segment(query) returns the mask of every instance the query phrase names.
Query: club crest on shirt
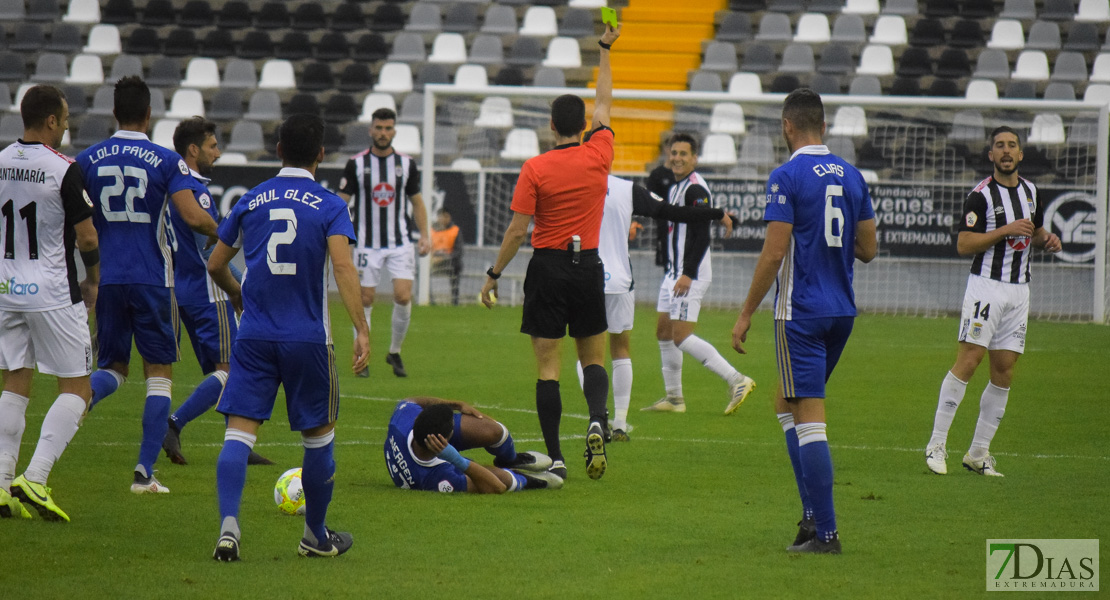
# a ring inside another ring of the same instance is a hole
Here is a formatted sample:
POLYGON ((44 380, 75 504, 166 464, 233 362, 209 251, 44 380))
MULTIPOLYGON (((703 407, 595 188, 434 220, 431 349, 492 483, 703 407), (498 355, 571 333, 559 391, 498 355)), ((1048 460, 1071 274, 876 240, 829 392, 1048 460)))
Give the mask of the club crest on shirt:
POLYGON ((183 160, 179 160, 178 165, 180 172, 184 175, 189 175, 190 173, 189 168, 183 160))
POLYGON ((198 201, 201 207, 207 210, 211 207, 211 198, 206 192, 199 197, 198 201))
POLYGON ((983 324, 979 322, 974 322, 971 327, 970 334, 971 339, 979 339, 982 333, 983 324))
POLYGON ((371 200, 377 205, 383 207, 388 206, 393 203, 395 194, 393 186, 386 182, 381 182, 372 189, 371 200))
POLYGON ((400 165, 396 165, 398 166, 395 166, 395 175, 398 179, 399 178, 403 177, 404 173, 403 169, 400 165))
POLYGON ((973 212, 969 212, 965 217, 965 222, 968 227, 974 227, 977 222, 977 215, 973 212))
POLYGON ((1031 214, 1035 212, 1035 205, 1034 201, 1030 199, 1031 200, 1027 200, 1027 206, 1030 213, 1031 214))

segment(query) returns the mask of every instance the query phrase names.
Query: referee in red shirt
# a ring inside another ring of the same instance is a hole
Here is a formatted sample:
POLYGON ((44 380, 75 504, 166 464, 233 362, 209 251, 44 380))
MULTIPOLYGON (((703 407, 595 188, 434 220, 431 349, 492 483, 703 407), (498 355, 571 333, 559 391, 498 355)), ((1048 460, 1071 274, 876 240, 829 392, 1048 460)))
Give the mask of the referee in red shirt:
POLYGON ((529 222, 535 220, 532 235, 533 256, 527 268, 521 332, 530 335, 537 362, 536 407, 553 472, 565 479, 566 470, 559 438, 562 403, 559 389, 560 343, 567 331, 575 340, 579 359, 584 368, 584 391, 590 415, 585 452, 587 475, 597 480, 606 472, 605 437, 608 430, 606 409, 609 381, 603 362, 607 326, 604 290, 604 268, 597 251, 609 170, 614 156, 612 131, 608 126, 612 101, 612 80, 609 51, 621 31, 608 26, 602 38, 593 122, 585 143, 579 143, 586 126, 584 101, 576 95, 562 95, 552 102, 550 128, 556 133, 556 148, 525 162, 517 182, 511 206, 514 216, 506 231, 496 262, 487 271, 488 278, 482 290, 482 302, 492 308, 491 292, 497 291, 497 280, 517 253, 527 234, 529 222))

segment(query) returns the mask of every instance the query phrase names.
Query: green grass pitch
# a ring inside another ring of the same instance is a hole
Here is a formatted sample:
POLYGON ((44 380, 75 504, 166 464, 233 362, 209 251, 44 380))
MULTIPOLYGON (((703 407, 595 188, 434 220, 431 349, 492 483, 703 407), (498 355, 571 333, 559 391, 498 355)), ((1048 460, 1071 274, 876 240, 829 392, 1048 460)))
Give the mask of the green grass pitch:
MULTIPOLYGON (((949 476, 929 475, 921 452, 930 432, 940 381, 955 356, 956 320, 863 315, 828 389, 829 436, 836 475, 834 491, 844 555, 791 557, 783 551, 795 535, 800 505, 771 401, 776 383, 771 316, 757 314, 745 357, 728 348, 734 312, 704 312, 697 331, 759 385, 735 415, 723 417, 726 385, 690 358, 685 364, 686 415, 640 413, 662 390, 652 310, 641 307, 633 340, 632 442, 609 445, 610 466, 602 481, 588 480, 581 457, 586 408, 575 378, 570 343, 564 347, 562 436, 570 474, 565 489, 488 497, 410 492, 393 488, 381 458, 385 427, 395 401, 408 395, 433 395, 469 401, 508 425, 520 449, 543 450, 534 409, 535 366, 527 337, 518 333, 520 308, 416 307, 403 356, 411 377, 397 380, 384 362, 389 336, 389 308, 375 310, 370 379, 356 379, 348 369, 350 329, 340 305, 332 305, 342 396, 336 455, 338 469, 328 525, 354 533, 355 547, 337 560, 305 560, 295 555, 303 520, 278 514, 271 489, 281 471, 301 464, 300 436, 288 430, 280 397, 274 421, 262 428, 257 449, 278 464, 249 469, 242 510, 242 563, 223 565, 210 559, 218 531, 214 465, 222 442, 223 419, 211 412, 188 426, 182 436, 188 467, 159 460, 159 477, 172 494, 138 497, 128 493, 140 435, 143 388, 137 359, 129 382, 92 412, 53 472, 50 485, 72 524, 14 520, 0 521, 0 585, 5 597, 78 598, 823 598, 958 598, 984 596, 986 538, 1099 538, 1108 532, 1107 378, 1110 330, 1098 325, 1032 322, 1027 353, 1019 362, 1005 418, 992 447, 1004 479, 970 475, 958 464, 973 433, 986 367, 974 377, 950 435, 949 476)), ((25 467, 54 391, 53 382, 39 376, 29 410, 18 472, 25 467)), ((201 379, 187 342, 173 382, 175 409, 201 379)), ((470 451, 470 457, 489 463, 484 451, 470 451)))

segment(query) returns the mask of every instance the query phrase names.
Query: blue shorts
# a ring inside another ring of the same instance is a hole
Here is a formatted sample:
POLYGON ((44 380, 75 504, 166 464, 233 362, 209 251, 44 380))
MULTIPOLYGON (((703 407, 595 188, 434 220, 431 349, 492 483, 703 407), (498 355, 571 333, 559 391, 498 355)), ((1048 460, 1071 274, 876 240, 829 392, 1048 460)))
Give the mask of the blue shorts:
MULTIPOLYGON (((184 326, 189 336, 195 354, 204 374, 212 374, 217 363, 229 363, 231 350, 237 331, 238 326, 234 314, 234 310, 229 300, 195 305, 178 305, 179 324, 184 326)), ((177 339, 180 340, 180 328, 177 333, 177 339)))
POLYGON ((98 350, 98 366, 103 369, 114 363, 129 363, 133 336, 135 347, 146 362, 152 364, 172 364, 180 359, 175 328, 177 320, 177 307, 172 288, 152 285, 131 284, 100 285, 95 309, 98 350))
POLYGON ((237 339, 233 346, 228 380, 217 405, 218 412, 259 421, 270 420, 279 384, 284 388, 290 429, 294 431, 303 431, 337 421, 339 402, 338 380, 332 346, 318 343, 298 342, 279 342, 237 339))
POLYGON ((825 385, 837 364, 853 328, 854 317, 831 317, 825 318, 775 321, 775 333, 777 361, 784 398, 825 398, 825 385))

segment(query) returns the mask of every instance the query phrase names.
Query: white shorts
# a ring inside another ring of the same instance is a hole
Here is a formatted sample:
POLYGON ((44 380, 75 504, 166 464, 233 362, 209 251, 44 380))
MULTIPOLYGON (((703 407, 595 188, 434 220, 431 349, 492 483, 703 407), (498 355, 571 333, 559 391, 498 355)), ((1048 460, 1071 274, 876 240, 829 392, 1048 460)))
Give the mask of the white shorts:
POLYGON ((635 309, 635 293, 631 291, 625 293, 615 294, 605 294, 606 317, 608 324, 608 333, 617 334, 633 329, 635 309))
POLYGON ((91 338, 85 304, 80 303, 66 307, 42 312, 16 312, 0 310, 0 330, 3 334, 0 338, 0 370, 14 370, 24 368, 37 368, 40 373, 66 378, 87 376, 91 373, 93 361, 91 338))
POLYGON ((413 280, 415 271, 415 248, 411 245, 405 245, 400 247, 387 249, 361 248, 355 248, 353 260, 358 271, 361 287, 376 288, 380 280, 380 272, 383 266, 389 271, 393 279, 413 280))
POLYGON ((668 275, 663 278, 660 288, 657 304, 657 312, 669 314, 671 320, 690 322, 697 322, 702 300, 707 291, 710 282, 698 280, 694 280, 687 295, 682 297, 675 297, 673 291, 677 280, 668 275))
POLYGON ((1029 290, 1027 284, 1002 283, 989 278, 970 274, 964 298, 958 340, 982 346, 990 350, 1008 350, 1021 354, 1024 350, 1029 308, 1029 290))

